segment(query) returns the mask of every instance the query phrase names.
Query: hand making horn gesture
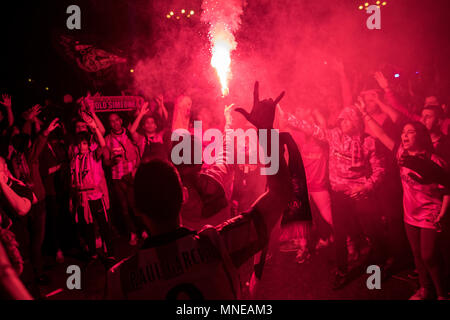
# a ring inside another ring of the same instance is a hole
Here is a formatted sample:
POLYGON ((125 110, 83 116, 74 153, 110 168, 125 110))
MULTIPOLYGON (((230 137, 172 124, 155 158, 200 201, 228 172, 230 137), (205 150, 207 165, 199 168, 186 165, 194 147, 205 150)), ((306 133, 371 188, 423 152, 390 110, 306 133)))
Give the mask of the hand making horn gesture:
POLYGON ((284 90, 275 100, 271 99, 272 98, 259 101, 259 83, 255 81, 254 92, 254 98, 253 107, 250 113, 242 108, 237 108, 234 110, 240 113, 251 123, 258 129, 272 129, 274 120, 276 107, 285 94, 284 90))

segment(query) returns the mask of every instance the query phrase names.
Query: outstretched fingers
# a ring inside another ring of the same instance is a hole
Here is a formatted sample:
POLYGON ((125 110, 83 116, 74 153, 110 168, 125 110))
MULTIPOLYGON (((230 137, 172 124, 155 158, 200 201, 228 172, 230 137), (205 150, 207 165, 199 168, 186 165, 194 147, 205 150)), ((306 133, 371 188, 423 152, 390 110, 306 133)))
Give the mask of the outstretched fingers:
POLYGON ((241 108, 235 108, 234 111, 237 112, 241 113, 248 121, 250 121, 249 118, 250 120, 250 115, 245 109, 241 108))
POLYGON ((284 96, 285 95, 285 91, 284 91, 275 99, 274 104, 275 106, 279 103, 284 96))

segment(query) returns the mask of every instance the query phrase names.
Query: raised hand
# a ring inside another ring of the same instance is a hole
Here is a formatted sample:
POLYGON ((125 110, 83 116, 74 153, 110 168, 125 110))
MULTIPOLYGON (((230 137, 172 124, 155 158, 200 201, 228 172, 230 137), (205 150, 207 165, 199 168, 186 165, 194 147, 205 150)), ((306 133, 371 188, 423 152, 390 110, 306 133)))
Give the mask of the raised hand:
POLYGON ((382 89, 387 89, 389 86, 389 84, 387 80, 383 74, 382 72, 375 72, 374 77, 377 82, 382 89))
MULTIPOLYGON (((83 102, 85 105, 85 106, 90 113, 95 113, 94 105, 94 101, 93 101, 91 96, 89 94, 83 101, 83 102)), ((96 97, 96 95, 92 96, 95 97, 96 97)))
POLYGON ((24 113, 24 116, 26 120, 36 120, 37 117, 41 112, 42 107, 38 104, 35 105, 24 113))
POLYGON ((230 125, 232 124, 232 116, 231 111, 236 109, 237 108, 233 105, 235 104, 230 104, 230 105, 225 107, 224 112, 225 119, 227 124, 230 125))
POLYGON ((11 96, 10 96, 7 94, 2 94, 2 97, 3 101, 0 101, 1 104, 8 108, 11 108, 12 104, 11 100, 11 96))
POLYGON ((79 111, 81 117, 81 113, 87 111, 92 112, 90 113, 95 112, 93 104, 92 97, 97 97, 97 93, 93 96, 91 94, 89 90, 84 98, 84 96, 83 96, 78 99, 77 102, 81 107, 79 111))
POLYGON ((142 116, 150 112, 150 109, 149 104, 146 100, 146 102, 144 102, 139 112, 142 116))
POLYGON ((259 129, 272 129, 275 115, 275 110, 277 105, 284 96, 285 92, 283 91, 275 100, 271 99, 266 99, 262 101, 259 100, 259 83, 255 81, 254 92, 254 98, 253 107, 250 113, 242 108, 237 108, 234 110, 240 113, 252 124, 259 129))
POLYGON ((59 118, 55 118, 50 124, 47 129, 50 133, 51 132, 55 129, 60 126, 59 122, 58 124, 59 118))
POLYGON ((358 101, 354 103, 355 107, 361 112, 361 114, 365 115, 367 112, 366 113, 366 108, 363 98, 360 96, 359 95, 357 99, 358 101))
POLYGON ((47 136, 58 127, 60 126, 59 119, 60 118, 55 118, 49 125, 47 129, 45 129, 43 133, 45 137, 46 136, 47 136))
POLYGON ((154 98, 155 102, 159 105, 157 106, 164 106, 164 99, 162 94, 159 95, 154 98))
POLYGON ((92 129, 95 129, 97 127, 94 119, 89 115, 85 112, 81 112, 81 116, 84 122, 86 122, 88 126, 92 129))

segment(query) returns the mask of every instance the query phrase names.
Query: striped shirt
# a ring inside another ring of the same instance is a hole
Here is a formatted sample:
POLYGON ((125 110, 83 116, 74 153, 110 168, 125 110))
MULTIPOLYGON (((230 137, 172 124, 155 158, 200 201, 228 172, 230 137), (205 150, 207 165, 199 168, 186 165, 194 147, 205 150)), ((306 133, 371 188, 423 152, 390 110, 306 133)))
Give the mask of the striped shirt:
POLYGON ((122 134, 115 134, 111 132, 105 139, 107 148, 108 148, 112 159, 118 159, 117 163, 111 166, 112 180, 119 180, 124 176, 129 174, 133 174, 138 162, 139 156, 138 150, 126 133, 125 129, 122 134))

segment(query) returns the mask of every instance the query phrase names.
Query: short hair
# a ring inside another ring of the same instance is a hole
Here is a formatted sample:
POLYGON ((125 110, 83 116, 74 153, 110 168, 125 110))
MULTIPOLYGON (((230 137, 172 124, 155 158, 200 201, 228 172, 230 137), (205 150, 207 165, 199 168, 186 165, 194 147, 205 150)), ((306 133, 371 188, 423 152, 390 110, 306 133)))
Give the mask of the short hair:
POLYGON ((110 120, 113 115, 117 116, 123 123, 124 119, 118 112, 113 112, 109 114, 107 118, 109 123, 110 120))
POLYGON ((442 119, 444 118, 444 112, 441 106, 439 105, 427 105, 423 107, 422 111, 425 110, 430 110, 434 111, 435 114, 437 118, 442 119))
POLYGON ((113 112, 108 115, 108 119, 110 119, 111 116, 115 115, 121 119, 123 120, 121 116, 120 116, 118 112, 113 112))
POLYGON ((86 141, 89 145, 91 141, 91 136, 89 132, 82 131, 82 132, 77 133, 75 137, 75 144, 77 145, 84 141, 86 141))
POLYGON ((179 215, 183 201, 183 190, 179 174, 175 167, 170 163, 157 159, 155 159, 140 165, 135 176, 134 185, 134 192, 136 208, 143 214, 156 221, 161 222, 167 221, 179 215))
POLYGON ((146 121, 151 118, 153 119, 156 126, 156 132, 158 132, 162 131, 163 127, 162 120, 160 116, 156 113, 153 113, 144 115, 141 121, 141 127, 144 126, 146 121))

